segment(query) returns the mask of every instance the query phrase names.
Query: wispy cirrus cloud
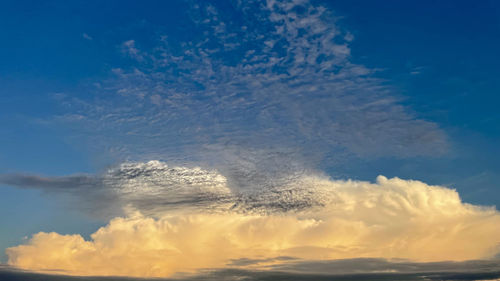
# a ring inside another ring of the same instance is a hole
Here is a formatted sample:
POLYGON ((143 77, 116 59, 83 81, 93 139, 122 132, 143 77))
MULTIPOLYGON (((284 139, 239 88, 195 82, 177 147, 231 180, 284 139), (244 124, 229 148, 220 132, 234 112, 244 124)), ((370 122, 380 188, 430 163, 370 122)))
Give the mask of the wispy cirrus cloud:
POLYGON ((303 169, 327 168, 342 162, 347 157, 403 157, 440 155, 446 151, 447 143, 446 136, 435 123, 420 119, 408 108, 402 105, 396 91, 385 81, 376 77, 376 70, 353 62, 350 45, 354 43, 352 34, 338 23, 338 19, 326 5, 313 4, 307 1, 247 1, 233 4, 232 13, 223 13, 215 6, 208 3, 193 4, 186 14, 186 34, 173 36, 169 34, 158 35, 154 43, 132 38, 124 42, 120 48, 129 59, 125 65, 114 67, 112 76, 105 81, 100 81, 94 99, 64 98, 60 101, 72 111, 58 119, 76 124, 83 137, 101 149, 105 148, 125 159, 145 160, 161 158, 179 162, 203 162, 222 170, 228 178, 246 185, 250 183, 241 174, 257 173, 263 178, 275 178, 268 170, 292 174, 303 169), (252 171, 252 166, 266 168, 252 171))

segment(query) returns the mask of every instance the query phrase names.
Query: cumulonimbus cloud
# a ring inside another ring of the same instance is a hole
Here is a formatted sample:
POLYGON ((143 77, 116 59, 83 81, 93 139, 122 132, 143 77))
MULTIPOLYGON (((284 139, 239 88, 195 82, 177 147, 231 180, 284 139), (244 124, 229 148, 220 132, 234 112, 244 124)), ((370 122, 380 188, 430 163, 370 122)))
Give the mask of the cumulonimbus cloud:
POLYGON ((336 181, 316 176, 302 176, 295 184, 252 196, 230 192, 232 199, 220 201, 220 206, 209 213, 206 209, 181 209, 174 212, 164 212, 156 218, 133 212, 124 217, 117 217, 91 235, 91 239, 87 241, 79 235, 65 235, 41 232, 35 235, 25 244, 7 249, 10 265, 24 269, 39 271, 60 270, 68 274, 83 275, 169 276, 177 272, 194 272, 201 269, 231 267, 249 267, 263 269, 297 259, 304 261, 356 258, 401 258, 421 262, 449 260, 459 261, 492 257, 499 251, 500 235, 500 213, 494 208, 481 207, 463 203, 456 191, 445 187, 428 185, 423 182, 378 176, 376 183, 360 181, 336 181), (299 208, 275 208, 276 204, 292 204, 307 197, 309 204, 299 208), (240 264, 233 262, 246 259, 262 261, 257 264, 240 264))

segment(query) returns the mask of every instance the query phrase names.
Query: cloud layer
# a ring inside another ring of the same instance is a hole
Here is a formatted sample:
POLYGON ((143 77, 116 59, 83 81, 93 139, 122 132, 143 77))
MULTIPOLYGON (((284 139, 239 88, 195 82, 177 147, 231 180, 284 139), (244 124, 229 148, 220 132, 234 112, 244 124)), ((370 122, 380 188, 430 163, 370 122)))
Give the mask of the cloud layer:
MULTIPOLYGON (((211 270, 195 275, 184 274, 173 278, 137 278, 127 277, 126 280, 135 281, 157 280, 224 281, 235 280, 258 281, 266 280, 313 281, 359 281, 363 280, 408 281, 420 281, 424 280, 433 281, 479 280, 488 281, 500 281, 499 261, 489 261, 426 263, 416 263, 396 261, 392 262, 380 259, 356 259, 354 260, 344 260, 303 264, 308 267, 302 273, 300 267, 296 268, 290 273, 281 269, 277 271, 270 270, 260 271, 233 269, 211 270), (356 271, 349 271, 355 266, 356 271)), ((40 274, 15 269, 11 267, 0 265, 0 280, 5 281, 34 280, 57 281, 122 281, 124 277, 92 277, 40 274)))
POLYGON ((151 159, 166 159, 180 163, 203 162, 233 175, 242 184, 256 185, 255 178, 274 178, 274 171, 294 173, 302 169, 330 167, 350 157, 403 157, 441 155, 447 151, 447 138, 437 124, 420 118, 410 108, 403 106, 396 90, 391 88, 388 82, 376 77, 377 70, 353 62, 351 55, 352 34, 344 28, 328 6, 306 1, 242 1, 221 7, 204 2, 190 6, 179 24, 182 34, 163 32, 162 27, 146 25, 144 32, 155 30, 151 43, 133 37, 118 46, 125 58, 123 64, 114 67, 110 77, 104 81, 97 81, 91 98, 78 98, 58 94, 59 101, 69 111, 57 119, 76 128, 77 136, 74 141, 88 140, 93 148, 123 159, 143 161, 151 159))
MULTIPOLYGON (((336 181, 313 175, 300 177, 294 184, 250 194, 228 188, 223 177, 213 172, 199 172, 202 170, 177 168, 163 176, 171 177, 171 186, 176 187, 181 180, 185 190, 174 192, 196 198, 201 194, 213 194, 224 200, 212 200, 210 211, 205 208, 180 208, 169 212, 164 210, 153 217, 142 215, 133 204, 133 200, 128 201, 128 216, 115 218, 91 235, 91 240, 86 241, 79 235, 64 235, 42 232, 34 235, 26 244, 7 249, 10 265, 25 269, 40 271, 60 270, 68 274, 85 275, 168 276, 178 272, 195 272, 202 269, 229 267, 240 268, 267 269, 300 261, 360 258, 400 258, 423 262, 449 260, 459 261, 492 257, 499 252, 500 234, 500 214, 494 209, 462 203, 456 191, 444 187, 427 185, 423 182, 378 176, 376 183, 357 181, 336 181)), ((150 172, 149 186, 144 187, 127 164, 126 173, 113 173, 121 176, 120 193, 126 199, 130 187, 138 194, 164 196, 167 188, 155 182, 155 172, 150 172)), ((162 166, 160 162, 144 164, 162 166)))

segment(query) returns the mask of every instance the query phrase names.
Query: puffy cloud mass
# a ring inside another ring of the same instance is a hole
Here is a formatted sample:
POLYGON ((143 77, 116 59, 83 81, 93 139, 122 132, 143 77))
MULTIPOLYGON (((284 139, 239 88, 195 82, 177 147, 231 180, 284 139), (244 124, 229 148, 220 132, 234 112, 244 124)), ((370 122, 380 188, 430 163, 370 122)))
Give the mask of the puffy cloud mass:
MULTIPOLYGON (((127 216, 114 218, 108 224, 95 232, 88 241, 78 235, 65 235, 41 232, 34 235, 26 244, 6 249, 10 265, 24 269, 43 271, 61 270, 68 274, 83 275, 170 276, 177 272, 194 272, 201 269, 231 267, 263 269, 297 260, 325 260, 367 257, 408 259, 419 262, 450 260, 457 261, 492 257, 499 251, 500 235, 500 213, 493 208, 480 207, 461 202, 457 191, 445 187, 428 185, 423 182, 378 176, 376 183, 360 181, 335 181, 317 176, 303 176, 293 184, 251 196, 224 189, 230 199, 218 202, 219 207, 210 212, 205 209, 179 209, 174 212, 163 212, 157 217, 145 216, 138 211, 130 212, 127 216), (300 205, 302 208, 274 208, 276 204, 300 205), (242 262, 256 259, 258 263, 242 262), (301 199, 308 204, 299 204, 301 199)), ((222 178, 213 173, 214 182, 221 183, 222 178)))

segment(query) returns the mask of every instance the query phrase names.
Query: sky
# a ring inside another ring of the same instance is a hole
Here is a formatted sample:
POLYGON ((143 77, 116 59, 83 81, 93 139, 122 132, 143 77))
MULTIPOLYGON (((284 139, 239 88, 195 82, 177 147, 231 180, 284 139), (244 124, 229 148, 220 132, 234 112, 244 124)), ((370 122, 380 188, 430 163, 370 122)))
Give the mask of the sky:
POLYGON ((468 281, 500 278, 500 147, 499 83, 500 5, 497 1, 173 1, 1 1, 0 6, 0 216, 0 273, 6 278, 46 278, 39 274, 216 279, 308 278, 315 275, 364 274, 376 278, 419 280, 423 278, 459 278, 438 273, 458 274, 468 281))

